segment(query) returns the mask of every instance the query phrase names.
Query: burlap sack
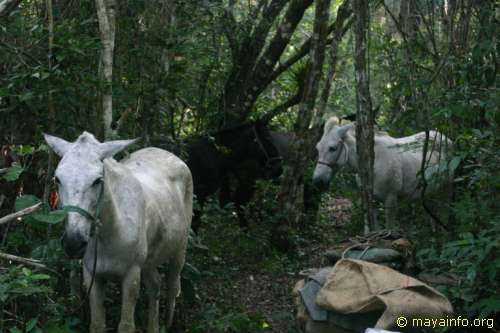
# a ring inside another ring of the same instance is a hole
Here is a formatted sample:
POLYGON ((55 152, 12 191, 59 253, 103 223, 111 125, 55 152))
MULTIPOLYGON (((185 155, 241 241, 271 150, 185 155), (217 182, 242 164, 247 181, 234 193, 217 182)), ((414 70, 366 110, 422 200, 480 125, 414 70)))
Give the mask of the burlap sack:
POLYGON ((447 298, 436 290, 417 280, 387 267, 359 260, 349 259, 341 259, 334 267, 330 273, 324 286, 318 293, 316 303, 320 306, 332 311, 344 314, 359 313, 365 313, 375 311, 384 311, 376 324, 375 328, 386 329, 397 328, 396 319, 401 316, 411 321, 412 318, 444 318, 452 313, 452 307, 447 298))

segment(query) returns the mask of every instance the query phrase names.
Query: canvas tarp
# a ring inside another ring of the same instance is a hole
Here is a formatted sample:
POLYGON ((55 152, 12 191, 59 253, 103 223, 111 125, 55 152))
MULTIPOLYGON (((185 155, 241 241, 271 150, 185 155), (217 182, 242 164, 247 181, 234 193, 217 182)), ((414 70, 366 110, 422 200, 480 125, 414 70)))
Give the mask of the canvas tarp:
POLYGON ((323 287, 319 290, 316 300, 317 305, 327 310, 343 314, 371 313, 382 310, 382 314, 376 323, 375 328, 386 329, 395 328, 396 319, 402 315, 409 320, 413 318, 442 318, 452 314, 452 306, 446 297, 433 288, 411 277, 384 266, 375 264, 360 260, 350 259, 341 259, 334 267, 329 274, 323 287))

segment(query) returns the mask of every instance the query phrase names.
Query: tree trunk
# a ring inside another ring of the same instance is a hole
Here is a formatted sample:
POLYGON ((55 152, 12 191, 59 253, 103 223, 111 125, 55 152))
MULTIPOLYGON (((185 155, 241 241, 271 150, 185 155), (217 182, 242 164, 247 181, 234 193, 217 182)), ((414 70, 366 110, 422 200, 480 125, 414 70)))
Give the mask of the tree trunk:
MULTIPOLYGON (((52 72, 53 64, 54 29, 53 6, 52 0, 47 0, 48 36, 48 66, 49 72, 52 72)), ((47 168, 45 176, 45 181, 43 195, 43 202, 48 202, 49 195, 52 177, 54 160, 54 152, 50 149, 48 153, 48 157, 47 168)), ((55 109, 53 97, 53 91, 51 81, 53 80, 49 76, 48 87, 48 110, 49 114, 48 116, 50 121, 49 126, 50 133, 55 134, 55 109)))
POLYGON ((292 144, 292 155, 289 160, 285 162, 283 178, 278 196, 279 208, 281 215, 273 231, 273 243, 281 250, 285 251, 290 248, 291 244, 288 238, 288 230, 290 225, 297 225, 302 222, 304 209, 303 195, 304 179, 304 171, 307 167, 308 157, 307 151, 309 147, 308 129, 311 121, 313 110, 317 95, 322 72, 322 66, 324 61, 326 44, 328 29, 328 24, 330 0, 316 0, 316 6, 313 37, 313 42, 310 55, 310 64, 303 95, 299 107, 299 111, 295 126, 295 139, 292 144))
POLYGON ((96 0, 96 5, 102 46, 100 60, 100 71, 102 107, 103 135, 104 140, 112 138, 114 134, 114 132, 111 127, 113 116, 112 93, 113 67, 113 61, 115 41, 115 0, 96 0))
POLYGON ((0 1, 0 17, 5 16, 6 16, 11 12, 17 8, 21 1, 22 0, 2 0, 4 1, 0 1))
POLYGON ((325 83, 319 100, 316 115, 315 113, 314 125, 319 128, 323 119, 328 100, 330 95, 332 83, 336 73, 339 45, 347 29, 344 29, 344 23, 350 16, 352 12, 351 8, 351 4, 349 0, 345 0, 339 8, 337 14, 332 42, 330 48, 330 54, 328 66, 328 71, 325 78, 325 83))
POLYGON ((365 233, 375 226, 375 213, 373 189, 374 137, 373 127, 374 119, 369 88, 369 80, 367 64, 367 50, 368 14, 368 2, 364 0, 354 0, 355 57, 356 100, 357 115, 356 128, 356 136, 358 157, 359 175, 361 182, 362 199, 366 218, 365 223, 365 233))

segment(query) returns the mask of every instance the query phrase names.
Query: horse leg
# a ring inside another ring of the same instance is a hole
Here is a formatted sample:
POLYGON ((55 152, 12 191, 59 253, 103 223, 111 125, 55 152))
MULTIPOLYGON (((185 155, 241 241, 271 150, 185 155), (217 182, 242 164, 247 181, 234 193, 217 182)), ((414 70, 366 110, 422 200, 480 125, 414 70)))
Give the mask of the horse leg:
POLYGON ((392 230, 394 230, 399 227, 398 218, 398 199, 396 194, 391 194, 386 197, 384 204, 385 212, 386 228, 392 230))
POLYGON ((148 298, 148 333, 159 333, 159 306, 160 292, 161 282, 160 275, 155 267, 147 270, 143 272, 143 277, 146 290, 148 298))
POLYGON ((240 224, 240 227, 244 229, 248 228, 248 221, 245 216, 243 206, 244 205, 251 201, 255 191, 256 179, 252 177, 253 178, 247 179, 238 179, 238 186, 236 190, 234 201, 237 209, 237 212, 240 224))
MULTIPOLYGON (((90 333, 104 333, 106 328, 106 323, 104 303, 104 282, 96 277, 94 277, 94 281, 89 295, 89 301, 91 316, 90 333)), ((88 290, 92 281, 92 273, 87 270, 84 265, 83 271, 84 277, 84 281, 85 289, 88 290)))
POLYGON ((140 288, 140 284, 141 272, 138 266, 134 265, 125 275, 122 281, 122 305, 121 318, 118 330, 119 333, 135 333, 135 324, 134 319, 135 307, 139 294, 140 288))
POLYGON ((166 315, 167 323, 166 327, 167 331, 172 326, 174 315, 176 299, 180 292, 180 274, 184 263, 184 259, 173 261, 167 268, 167 286, 166 299, 167 303, 166 310, 166 315))

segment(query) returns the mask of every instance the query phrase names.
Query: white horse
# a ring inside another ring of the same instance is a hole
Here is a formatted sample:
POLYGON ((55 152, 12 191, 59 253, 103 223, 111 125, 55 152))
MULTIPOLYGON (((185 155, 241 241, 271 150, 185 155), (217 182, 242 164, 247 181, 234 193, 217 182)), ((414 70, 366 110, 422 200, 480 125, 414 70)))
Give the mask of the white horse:
POLYGON ((60 202, 69 212, 62 243, 67 255, 76 258, 83 258, 84 281, 87 289, 92 285, 89 297, 91 313, 90 333, 105 333, 104 281, 112 278, 121 282, 122 292, 122 309, 118 332, 123 333, 135 332, 134 311, 140 288, 141 275, 147 291, 149 309, 147 333, 159 333, 159 301, 161 282, 157 267, 163 263, 167 263, 167 329, 171 326, 175 307, 175 300, 180 290, 180 273, 185 261, 185 256, 192 215, 193 186, 191 174, 187 166, 173 154, 157 148, 146 148, 133 153, 121 162, 115 161, 112 156, 136 141, 123 140, 100 143, 92 134, 85 132, 73 143, 45 134, 46 143, 62 158, 55 172, 56 181, 59 187, 60 202))
MULTIPOLYGON (((386 219, 386 227, 393 228, 397 226, 398 198, 418 199, 420 195, 418 188, 419 179, 417 175, 421 168, 423 155, 423 146, 425 139, 425 132, 421 132, 411 136, 400 138, 394 138, 383 132, 376 131, 374 138, 374 193, 375 199, 384 203, 386 219)), ((321 140, 317 143, 318 159, 313 176, 313 183, 321 189, 327 189, 330 180, 337 168, 347 164, 357 173, 358 167, 358 158, 354 122, 339 127, 338 118, 332 117, 326 122, 321 140)), ((448 150, 451 146, 451 141, 439 132, 429 131, 430 140, 426 157, 426 166, 429 168, 433 167, 445 169, 440 162, 446 160, 448 150)), ((436 189, 436 182, 432 182, 428 188, 429 192, 436 189)), ((441 169, 435 174, 440 174, 441 169)))

